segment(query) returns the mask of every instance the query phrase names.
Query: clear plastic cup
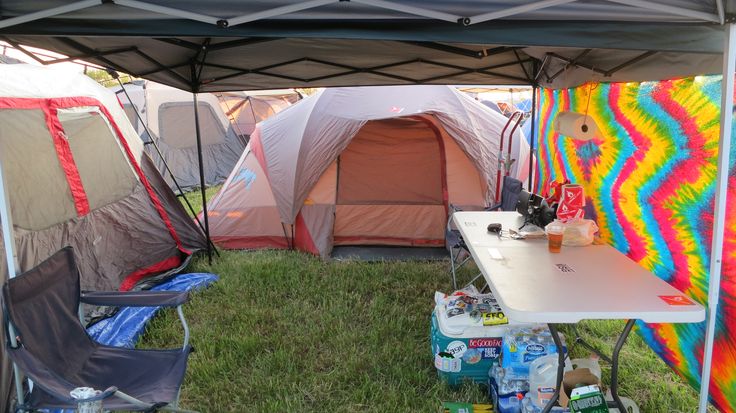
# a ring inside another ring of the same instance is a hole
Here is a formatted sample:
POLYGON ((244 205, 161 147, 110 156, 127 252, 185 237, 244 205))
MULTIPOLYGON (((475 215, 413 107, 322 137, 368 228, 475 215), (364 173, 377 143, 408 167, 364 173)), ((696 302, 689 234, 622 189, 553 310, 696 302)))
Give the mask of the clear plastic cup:
POLYGON ((561 250, 563 238, 564 230, 564 226, 560 223, 555 221, 549 224, 545 227, 545 231, 547 235, 548 241, 548 248, 549 252, 554 253, 559 253, 561 250))

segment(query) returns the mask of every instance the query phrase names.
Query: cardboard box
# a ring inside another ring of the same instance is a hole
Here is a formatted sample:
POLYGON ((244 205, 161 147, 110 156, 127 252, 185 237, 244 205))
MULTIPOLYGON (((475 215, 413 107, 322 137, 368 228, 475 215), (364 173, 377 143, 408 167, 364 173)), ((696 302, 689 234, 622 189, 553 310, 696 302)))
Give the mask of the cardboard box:
POLYGON ((565 373, 563 377, 562 390, 559 396, 559 404, 563 407, 568 407, 572 391, 576 386, 581 384, 590 385, 596 385, 602 390, 602 385, 599 379, 593 374, 592 374, 588 368, 579 368, 565 373))
POLYGON ((605 398, 600 389, 597 385, 590 385, 592 386, 580 387, 572 390, 570 402, 570 411, 573 413, 607 413, 609 412, 605 398))

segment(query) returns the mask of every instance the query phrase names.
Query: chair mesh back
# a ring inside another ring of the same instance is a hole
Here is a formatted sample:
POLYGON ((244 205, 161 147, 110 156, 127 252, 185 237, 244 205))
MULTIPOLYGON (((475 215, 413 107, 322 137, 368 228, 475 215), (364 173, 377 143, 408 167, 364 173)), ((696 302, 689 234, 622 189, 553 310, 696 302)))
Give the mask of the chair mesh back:
POLYGON ((79 370, 96 345, 89 337, 78 319, 77 312, 80 292, 79 275, 74 259, 74 254, 71 246, 61 250, 34 268, 8 281, 3 288, 3 294, 9 318, 16 328, 21 344, 32 354, 53 371, 73 373, 79 370))
POLYGON ((522 189, 522 182, 512 177, 506 176, 503 181, 503 184, 501 200, 501 211, 515 211, 519 199, 519 195, 522 189))

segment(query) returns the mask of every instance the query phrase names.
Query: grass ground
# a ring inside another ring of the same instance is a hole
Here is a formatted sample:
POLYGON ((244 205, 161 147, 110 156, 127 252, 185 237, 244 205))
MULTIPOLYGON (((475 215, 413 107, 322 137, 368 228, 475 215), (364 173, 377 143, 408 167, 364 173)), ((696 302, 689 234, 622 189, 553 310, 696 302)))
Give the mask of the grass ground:
MULTIPOLYGON (((212 272, 221 275, 221 280, 206 291, 195 294, 185 309, 192 331, 192 342, 197 351, 192 355, 182 394, 183 406, 209 412, 436 412, 442 401, 485 402, 487 398, 483 385, 470 385, 453 390, 440 382, 434 370, 429 342, 429 320, 434 290, 447 291, 449 284, 446 262, 395 262, 391 263, 327 262, 312 256, 292 251, 224 252, 211 266, 201 257, 193 263, 191 271, 212 272)), ((698 394, 682 381, 633 333, 622 353, 621 394, 636 400, 642 412, 695 412, 698 394)), ((168 311, 153 320, 142 340, 140 347, 174 347, 182 340, 182 332, 175 313, 168 311)), ((610 351, 623 325, 619 322, 588 322, 580 324, 580 331, 587 340, 610 351)), ((572 348, 573 357, 588 355, 583 348, 572 348)), ((604 377, 609 369, 604 364, 604 377)))

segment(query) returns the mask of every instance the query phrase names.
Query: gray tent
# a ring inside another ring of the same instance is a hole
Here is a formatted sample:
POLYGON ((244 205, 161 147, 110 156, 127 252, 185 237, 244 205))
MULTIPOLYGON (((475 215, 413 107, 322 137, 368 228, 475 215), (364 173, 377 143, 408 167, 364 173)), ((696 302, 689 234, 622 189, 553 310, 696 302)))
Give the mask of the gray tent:
MULTIPOLYGON (((734 62, 736 51, 735 0, 552 0, 458 1, 436 0, 313 0, 296 3, 282 0, 205 2, 190 0, 82 0, 71 3, 60 0, 5 0, 0 7, 0 36, 14 45, 25 44, 49 49, 193 92, 294 87, 343 86, 432 83, 439 84, 520 84, 558 88, 567 87, 590 81, 631 81, 654 80, 699 74, 724 73, 722 107, 732 107, 734 62)), ((720 282, 731 127, 721 128, 717 191, 710 266, 708 326, 704 349, 703 377, 709 377, 720 282)), ((700 412, 706 411, 709 380, 702 380, 700 412)), ((721 125, 731 125, 732 110, 722 110, 721 125)))
MULTIPOLYGON (((146 144, 145 149, 168 184, 174 190, 178 189, 165 167, 168 167, 182 190, 192 190, 200 185, 197 164, 198 151, 194 139, 196 132, 194 123, 186 121, 194 117, 194 107, 192 94, 178 89, 148 81, 143 81, 124 85, 127 96, 119 85, 113 88, 122 104, 129 119, 146 144), (155 141, 157 148, 151 144, 151 140, 155 141), (128 95, 133 102, 132 106, 128 99, 128 95)), ((212 94, 201 94, 198 99, 204 167, 205 185, 210 186, 224 182, 245 148, 245 141, 236 134, 227 115, 223 110, 217 97, 212 94)))

